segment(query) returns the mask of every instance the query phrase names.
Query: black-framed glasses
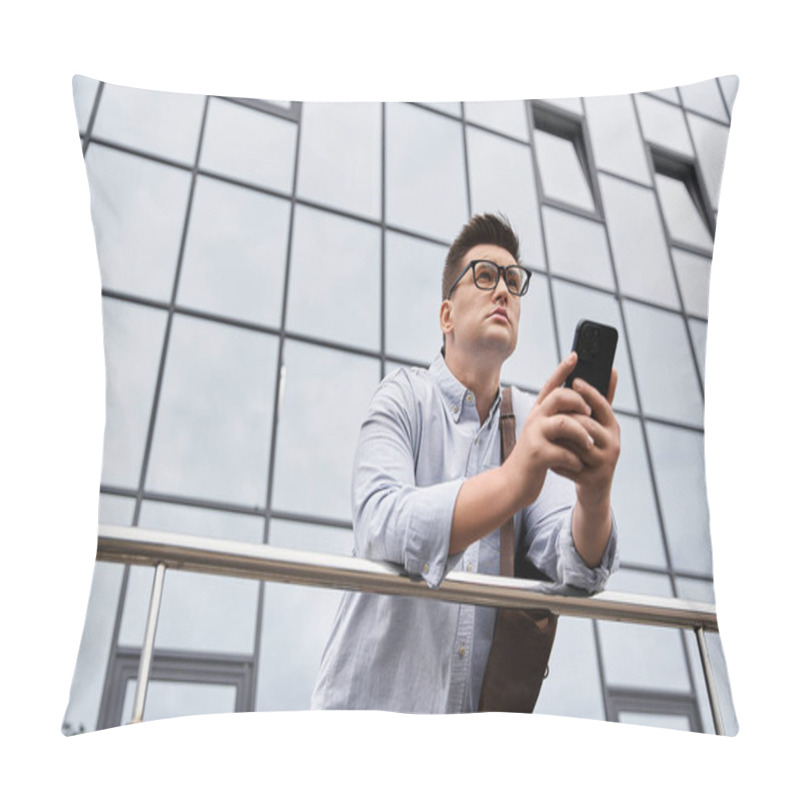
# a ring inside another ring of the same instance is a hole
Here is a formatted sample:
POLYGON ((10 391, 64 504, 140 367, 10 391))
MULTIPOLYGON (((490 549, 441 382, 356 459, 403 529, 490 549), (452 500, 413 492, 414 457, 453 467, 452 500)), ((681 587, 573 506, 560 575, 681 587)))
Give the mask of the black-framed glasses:
POLYGON ((496 288, 502 275, 509 292, 513 295, 522 296, 527 292, 532 271, 519 265, 500 266, 491 261, 485 260, 474 260, 469 262, 453 283, 447 295, 448 300, 459 282, 468 271, 472 270, 474 283, 479 289, 490 291, 496 288))

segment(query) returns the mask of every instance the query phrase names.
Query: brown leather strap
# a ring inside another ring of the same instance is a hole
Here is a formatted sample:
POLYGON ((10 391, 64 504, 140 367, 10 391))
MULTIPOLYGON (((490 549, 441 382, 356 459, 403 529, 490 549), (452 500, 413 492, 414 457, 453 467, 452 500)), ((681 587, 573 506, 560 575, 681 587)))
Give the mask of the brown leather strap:
MULTIPOLYGON (((511 387, 506 387, 502 393, 500 413, 501 443, 501 460, 504 461, 512 451, 516 441, 516 422, 512 404, 511 387)), ((500 575, 514 577, 514 527, 513 516, 503 523, 500 530, 500 575)))

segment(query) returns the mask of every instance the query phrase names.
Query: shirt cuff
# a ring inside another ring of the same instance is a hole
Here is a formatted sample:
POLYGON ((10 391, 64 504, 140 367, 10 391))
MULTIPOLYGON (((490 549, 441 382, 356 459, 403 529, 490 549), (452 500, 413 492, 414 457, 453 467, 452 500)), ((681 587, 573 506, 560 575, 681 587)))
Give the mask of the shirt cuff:
POLYGON ((458 562, 462 554, 448 555, 453 516, 456 500, 464 479, 460 478, 455 480, 423 488, 417 490, 413 509, 410 515, 403 564, 405 570, 413 577, 422 577, 431 588, 437 588, 445 576, 458 562))
POLYGON ((557 538, 558 562, 558 582, 563 585, 568 585, 582 589, 591 594, 596 593, 603 589, 611 574, 617 569, 619 561, 617 542, 617 526, 612 512, 612 527, 608 542, 600 564, 593 568, 588 566, 576 549, 572 534, 572 513, 567 517, 562 526, 557 538))

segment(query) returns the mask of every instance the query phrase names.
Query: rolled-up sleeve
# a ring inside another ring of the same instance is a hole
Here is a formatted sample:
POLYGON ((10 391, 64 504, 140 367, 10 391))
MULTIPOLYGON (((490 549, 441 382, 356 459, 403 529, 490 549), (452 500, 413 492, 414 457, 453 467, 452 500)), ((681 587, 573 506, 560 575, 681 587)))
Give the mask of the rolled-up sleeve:
POLYGON ((374 395, 368 414, 361 428, 354 463, 352 491, 354 528, 357 556, 397 563, 413 577, 421 577, 432 587, 438 586, 446 574, 459 561, 459 556, 448 556, 453 511, 464 477, 426 486, 416 486, 415 461, 422 429, 411 388, 405 375, 396 373, 384 380, 374 395))

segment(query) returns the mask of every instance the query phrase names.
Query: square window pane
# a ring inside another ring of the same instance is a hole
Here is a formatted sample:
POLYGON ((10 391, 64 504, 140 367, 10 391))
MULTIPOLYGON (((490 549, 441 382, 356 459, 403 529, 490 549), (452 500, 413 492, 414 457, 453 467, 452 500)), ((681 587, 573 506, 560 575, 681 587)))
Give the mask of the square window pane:
POLYGON ((542 386, 558 364, 558 359, 548 283, 546 278, 537 274, 532 274, 528 292, 521 300, 521 310, 516 350, 506 362, 502 372, 502 381, 530 389, 537 389, 542 386))
POLYGON ((686 313, 704 317, 708 316, 708 304, 711 263, 710 259, 676 248, 672 248, 672 255, 686 313))
MULTIPOLYGON (((142 719, 148 721, 192 715, 235 712, 237 687, 231 685, 203 683, 153 680, 148 683, 146 701, 142 719)), ((120 725, 131 719, 136 689, 136 680, 127 681, 120 725)))
POLYGON ((273 507, 279 510, 350 520, 352 512, 350 490, 352 466, 360 427, 379 379, 380 361, 329 349, 287 340, 284 353, 285 387, 281 406, 274 483, 273 507))
POLYGON ((739 80, 737 75, 728 75, 718 79, 719 84, 729 111, 731 110, 738 92, 739 80))
POLYGON ((84 133, 88 125, 99 84, 97 80, 92 79, 76 74, 73 78, 73 96, 79 132, 84 133))
POLYGON ((386 106, 386 217, 390 224, 449 241, 456 236, 468 217, 468 211, 462 126, 459 122, 408 104, 390 103, 386 106))
POLYGON ((152 408, 156 381, 166 325, 167 313, 151 308, 109 298, 102 298, 106 377, 106 418, 103 455, 102 484, 138 488, 146 439, 152 408))
POLYGON ((69 703, 64 720, 72 731, 79 731, 81 727, 86 731, 94 731, 96 727, 115 621, 115 615, 124 569, 123 565, 97 561, 94 569, 87 612, 70 693, 69 703))
POLYGON ((583 116, 583 105, 580 97, 574 97, 572 98, 555 98, 537 99, 537 104, 542 103, 566 110, 576 115, 583 116))
POLYGON ((727 123, 729 119, 716 78, 688 85, 679 87, 679 91, 684 106, 688 109, 710 116, 727 123))
POLYGON ((647 184, 651 183, 650 173, 639 129, 632 97, 628 95, 586 98, 586 112, 595 163, 598 168, 607 170, 647 184))
POLYGON ((124 497, 101 492, 99 498, 98 520, 99 524, 103 524, 129 526, 132 525, 136 502, 134 498, 128 497, 124 497))
POLYGON ((729 130, 727 126, 699 117, 689 112, 688 117, 690 127, 697 151, 701 174, 713 208, 718 210, 720 188, 727 145, 729 130))
POLYGON ((210 98, 203 140, 200 164, 202 168, 251 183, 264 186, 288 193, 292 190, 297 129, 295 123, 275 117, 267 113, 218 98, 210 98))
POLYGON ((441 303, 441 276, 448 248, 408 236, 388 232, 386 238, 386 347, 388 352, 396 356, 429 363, 434 359, 443 342, 439 321, 439 311, 441 303))
POLYGON ((287 318, 287 328, 293 331, 362 347, 378 349, 380 345, 380 280, 381 246, 379 227, 298 205, 296 209, 292 246, 287 318))
MULTIPOLYGON (((332 629, 335 615, 342 596, 342 591, 277 583, 265 584, 261 647, 257 685, 256 710, 308 710, 324 648, 332 629)), ((281 547, 346 555, 352 555, 353 540, 352 531, 273 520, 270 531, 270 544, 281 547)))
POLYGON ((257 507, 265 505, 277 356, 277 337, 177 315, 173 322, 146 484, 149 490, 257 507))
POLYGON ((672 563, 675 569, 694 573, 711 575, 712 561, 705 477, 704 438, 702 434, 661 424, 648 422, 646 427, 656 478, 656 486, 661 502, 662 511, 672 563))
POLYGON ((151 530, 171 532, 232 541, 240 541, 255 544, 262 544, 264 533, 264 518, 259 515, 249 515, 164 502, 145 500, 141 506, 138 527, 151 530))
POLYGON ((677 308, 679 304, 664 231, 653 191, 601 174, 600 185, 607 221, 611 247, 621 291, 647 300, 677 308))
POLYGON ((445 101, 447 102, 421 102, 417 104, 442 111, 446 113, 460 118, 462 114, 461 109, 461 103, 459 102, 445 101))
POLYGON ((91 192, 91 209, 103 288, 121 291, 166 301, 171 297, 188 200, 190 173, 92 143, 86 154, 86 166, 91 192))
POLYGON ((688 187, 684 182, 662 174, 656 174, 656 187, 664 214, 670 236, 674 239, 703 248, 711 250, 713 246, 713 239, 703 218, 689 191, 688 187))
POLYGON ((377 219, 381 212, 381 106, 377 103, 304 103, 300 139, 300 158, 298 172, 298 194, 305 198, 377 219))
POLYGON ((705 383, 705 362, 708 324, 699 320, 689 319, 689 326, 692 343, 704 383, 705 383))
POLYGON ((703 399, 684 320, 680 315, 625 300, 624 305, 630 340, 630 346, 644 413, 699 426, 703 424, 703 399))
POLYGON ((669 103, 644 94, 634 95, 645 140, 653 144, 659 145, 693 159, 694 151, 682 109, 669 103))
POLYGON ((674 714, 660 714, 628 711, 619 713, 619 722, 622 723, 643 725, 645 726, 687 731, 691 730, 689 718, 684 715, 674 714))
POLYGON ((537 129, 534 133, 536 156, 545 195, 549 198, 561 201, 589 211, 594 211, 595 205, 588 179, 580 162, 574 141, 537 129))
POLYGON ((612 506, 621 541, 621 556, 626 563, 667 568, 663 543, 641 426, 640 421, 620 414, 617 418, 621 429, 621 450, 614 476, 612 491, 612 506))
POLYGON ((472 213, 505 213, 520 239, 521 261, 526 265, 543 267, 545 263, 531 150, 528 146, 515 143, 470 127, 467 131, 467 145, 470 173, 470 192, 472 204, 472 213))
POLYGON ((664 99, 675 104, 680 104, 680 97, 677 90, 677 87, 664 88, 664 89, 648 91, 647 94, 664 99))
POLYGON ((618 372, 618 381, 613 406, 617 408, 635 412, 638 411, 634 389, 627 344, 618 301, 611 295, 582 287, 556 279, 552 281, 561 352, 563 357, 571 350, 576 325, 582 319, 588 319, 610 325, 617 329, 619 336, 614 361, 614 365, 618 372))
MULTIPOLYGON (((155 647, 214 653, 232 653, 249 655, 253 654, 258 592, 258 581, 168 569, 165 574, 155 642, 155 647)), ((153 582, 154 568, 131 567, 119 635, 119 645, 141 648, 144 638, 153 582)))
POLYGON ((554 273, 613 290, 615 284, 604 225, 553 208, 545 207, 543 211, 544 226, 550 267, 554 273))
POLYGON ((549 673, 543 684, 534 713, 552 714, 589 719, 605 720, 605 716, 593 628, 590 620, 561 616, 558 622, 557 633, 549 662, 549 673))
POLYGON ((260 324, 279 326, 281 318, 290 208, 289 202, 220 181, 200 176, 196 184, 177 298, 178 304, 260 324))
POLYGON ((477 101, 464 103, 465 115, 467 120, 523 140, 528 142, 529 136, 527 116, 524 100, 517 101, 477 101))
POLYGON ((172 93, 105 84, 103 90, 92 134, 130 147, 189 164, 194 164, 200 134, 205 96, 183 93, 172 93))

